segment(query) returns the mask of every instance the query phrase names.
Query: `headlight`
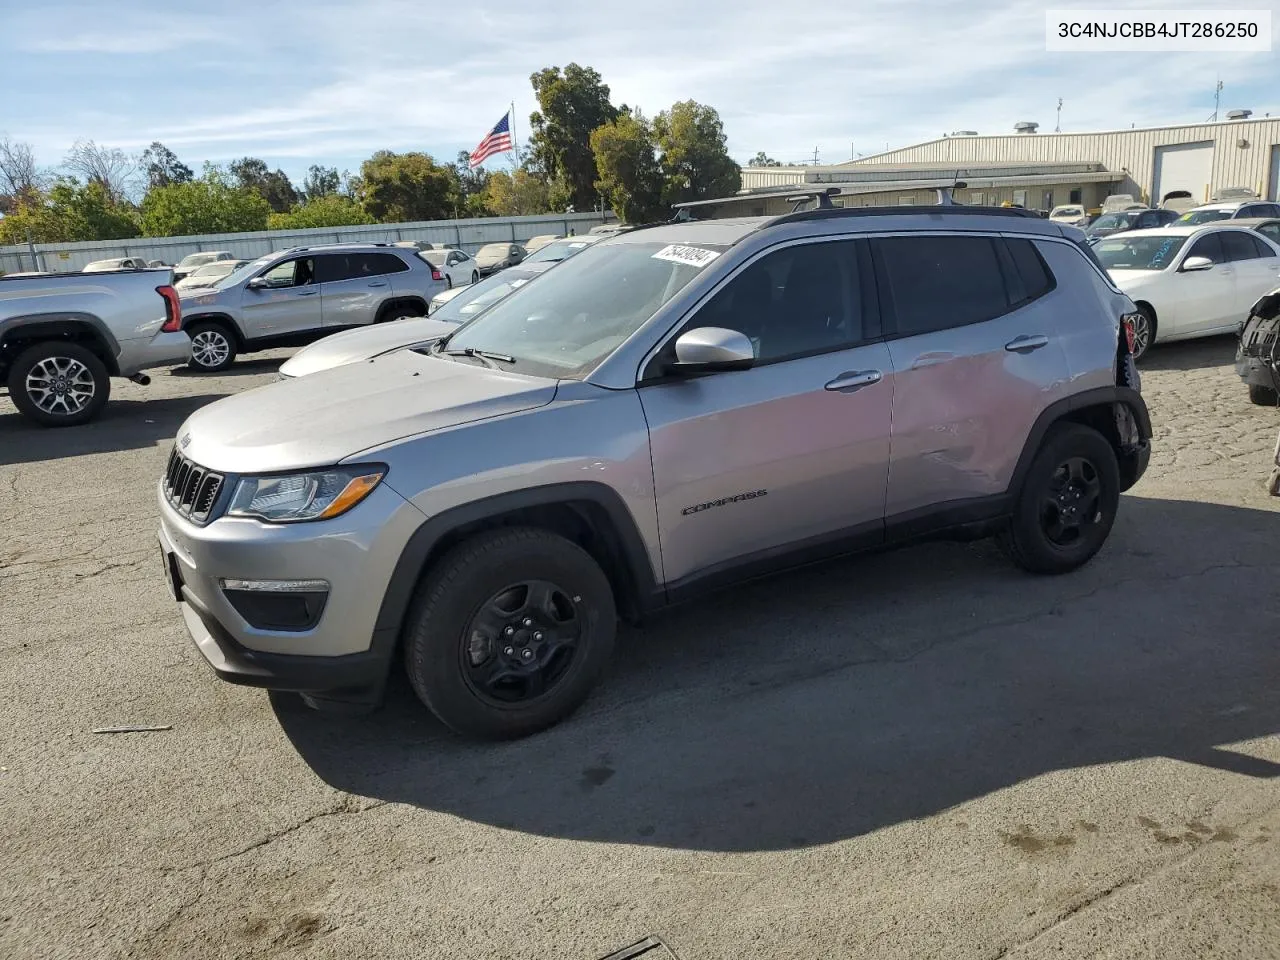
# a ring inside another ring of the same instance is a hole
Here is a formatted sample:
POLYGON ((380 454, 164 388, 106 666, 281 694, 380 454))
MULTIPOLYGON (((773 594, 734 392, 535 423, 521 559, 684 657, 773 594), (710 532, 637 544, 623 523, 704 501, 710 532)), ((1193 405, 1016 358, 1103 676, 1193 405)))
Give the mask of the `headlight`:
POLYGON ((285 523, 328 519, 345 513, 367 497, 385 476, 386 466, 365 464, 301 472, 285 475, 242 478, 238 483, 227 516, 255 517, 266 522, 285 523))

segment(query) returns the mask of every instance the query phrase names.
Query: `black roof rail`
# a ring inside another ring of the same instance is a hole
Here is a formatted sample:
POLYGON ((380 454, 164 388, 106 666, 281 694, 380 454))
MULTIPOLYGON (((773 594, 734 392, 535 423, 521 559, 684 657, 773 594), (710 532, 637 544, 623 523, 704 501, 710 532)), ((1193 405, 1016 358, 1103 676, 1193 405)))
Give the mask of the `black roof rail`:
POLYGON ((946 216, 994 216, 1037 219, 1041 219, 1037 213, 1027 209, 966 205, 940 205, 919 204, 913 205, 871 207, 852 207, 806 210, 780 215, 769 221, 768 226, 794 222, 851 217, 900 216, 906 214, 916 215, 923 214, 946 216))

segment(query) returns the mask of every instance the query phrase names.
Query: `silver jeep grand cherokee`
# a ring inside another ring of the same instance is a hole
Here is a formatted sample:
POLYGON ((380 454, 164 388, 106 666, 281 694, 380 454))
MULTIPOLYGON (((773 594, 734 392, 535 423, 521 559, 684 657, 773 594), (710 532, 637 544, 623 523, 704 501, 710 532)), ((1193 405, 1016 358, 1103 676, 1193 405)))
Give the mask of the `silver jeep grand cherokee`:
POLYGON ((161 544, 169 585, 195 642, 219 676, 232 682, 301 692, 313 707, 365 708, 377 703, 396 658, 425 704, 457 732, 491 738, 522 736, 561 720, 581 702, 607 665, 618 622, 718 585, 803 562, 935 535, 997 537, 1015 563, 1035 573, 1063 573, 1088 561, 1107 540, 1123 492, 1141 477, 1149 460, 1150 423, 1131 356, 1131 304, 1090 256, 1081 232, 1012 210, 930 207, 830 210, 642 228, 600 243, 534 280, 440 340, 229 397, 196 411, 183 426, 159 487, 161 544))

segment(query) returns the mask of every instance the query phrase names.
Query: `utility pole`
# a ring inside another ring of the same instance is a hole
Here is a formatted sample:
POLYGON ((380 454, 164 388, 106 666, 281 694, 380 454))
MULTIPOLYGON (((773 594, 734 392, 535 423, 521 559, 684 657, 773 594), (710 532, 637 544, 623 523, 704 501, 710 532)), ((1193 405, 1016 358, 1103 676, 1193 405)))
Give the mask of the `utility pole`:
POLYGON ((1057 108, 1057 121, 1055 127, 1055 133, 1061 133, 1060 124, 1061 111, 1063 104, 1063 99, 1058 97, 1057 108))
POLYGON ((1211 120, 1212 122, 1216 122, 1218 119, 1220 104, 1220 96, 1224 86, 1222 81, 1218 79, 1216 84, 1215 93, 1215 108, 1211 120))
POLYGON ((813 165, 817 165, 819 160, 819 148, 815 145, 812 161, 813 165))

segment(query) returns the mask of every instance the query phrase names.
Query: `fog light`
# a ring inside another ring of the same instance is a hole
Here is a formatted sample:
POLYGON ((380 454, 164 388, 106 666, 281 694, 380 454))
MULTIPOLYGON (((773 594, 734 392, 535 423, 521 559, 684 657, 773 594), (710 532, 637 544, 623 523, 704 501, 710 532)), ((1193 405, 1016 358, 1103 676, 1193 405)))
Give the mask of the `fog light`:
POLYGON ((312 629, 318 624, 327 603, 330 583, 323 580, 253 580, 221 578, 219 582, 226 600, 251 627, 264 630, 297 632, 312 629))

